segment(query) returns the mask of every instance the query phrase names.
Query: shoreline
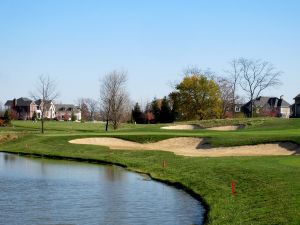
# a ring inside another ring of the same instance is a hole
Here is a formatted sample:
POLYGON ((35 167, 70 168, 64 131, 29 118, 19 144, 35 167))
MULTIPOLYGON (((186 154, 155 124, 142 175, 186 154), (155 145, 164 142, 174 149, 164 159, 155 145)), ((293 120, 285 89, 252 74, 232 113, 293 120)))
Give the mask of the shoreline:
POLYGON ((208 224, 208 214, 210 210, 209 206, 203 198, 193 190, 187 187, 181 183, 179 182, 173 182, 156 177, 152 176, 150 172, 136 170, 128 167, 127 165, 110 161, 105 160, 84 158, 68 156, 62 156, 46 154, 36 153, 8 151, 4 151, 0 150, 0 153, 5 153, 17 155, 26 157, 33 156, 37 158, 42 158, 58 160, 62 160, 78 162, 82 162, 94 164, 109 165, 113 165, 121 167, 124 169, 128 170, 128 171, 149 176, 152 180, 160 182, 172 187, 179 189, 184 191, 201 203, 204 209, 203 220, 203 224, 201 225, 205 225, 208 224))

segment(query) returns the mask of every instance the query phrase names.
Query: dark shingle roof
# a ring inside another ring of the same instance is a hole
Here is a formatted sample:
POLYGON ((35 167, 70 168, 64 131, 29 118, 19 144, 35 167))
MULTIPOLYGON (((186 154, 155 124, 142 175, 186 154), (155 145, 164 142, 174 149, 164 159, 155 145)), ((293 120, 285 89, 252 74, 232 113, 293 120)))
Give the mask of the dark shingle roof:
POLYGON ((13 100, 8 100, 5 104, 5 106, 12 106, 13 102, 13 100))
POLYGON ((30 99, 25 97, 21 97, 21 98, 12 100, 8 100, 5 104, 5 106, 12 106, 14 101, 15 100, 16 100, 16 106, 30 106, 30 105, 33 101, 30 99))
MULTIPOLYGON (((45 105, 45 110, 49 110, 51 105, 51 102, 53 101, 45 101, 44 107, 45 105)), ((42 101, 43 103, 42 99, 38 99, 40 100, 36 100, 35 103, 36 105, 41 106, 42 101)))
POLYGON ((293 99, 300 98, 300 94, 299 94, 293 99))
MULTIPOLYGON (((41 105, 42 101, 42 99, 39 99, 35 101, 35 104, 40 105, 41 105)), ((45 103, 46 105, 50 105, 52 101, 48 100, 48 102, 46 99, 45 103)))
POLYGON ((30 106, 30 105, 33 101, 31 99, 23 97, 20 98, 16 100, 16 105, 19 106, 30 106))
MULTIPOLYGON (((258 97, 258 98, 254 100, 254 105, 257 107, 263 107, 269 102, 271 98, 269 97, 263 97, 262 96, 258 97)), ((272 104, 271 101, 270 103, 272 104)))
POLYGON ((286 101, 283 99, 279 99, 278 106, 285 107, 290 107, 290 104, 286 101))
MULTIPOLYGON (((290 104, 286 101, 284 99, 280 99, 276 97, 267 97, 261 96, 254 100, 254 105, 257 107, 263 108, 266 107, 290 107, 290 104)), ((246 107, 250 107, 250 102, 249 102, 244 106, 246 107)))
POLYGON ((56 111, 75 111, 75 112, 80 110, 80 107, 76 106, 72 104, 57 104, 55 105, 56 111))

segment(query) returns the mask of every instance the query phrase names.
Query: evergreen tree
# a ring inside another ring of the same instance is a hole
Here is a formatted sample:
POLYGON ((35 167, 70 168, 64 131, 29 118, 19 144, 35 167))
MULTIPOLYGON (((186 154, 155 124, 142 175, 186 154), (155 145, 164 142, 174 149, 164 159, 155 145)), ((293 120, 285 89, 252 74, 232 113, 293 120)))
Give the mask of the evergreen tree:
POLYGON ((76 121, 76 117, 74 113, 75 112, 72 112, 71 117, 71 121, 74 121, 72 122, 76 121))
POLYGON ((160 114, 160 121, 158 122, 165 123, 169 123, 174 121, 174 119, 172 115, 172 113, 169 102, 166 96, 165 96, 162 101, 161 105, 160 114))
POLYGON ((137 123, 144 123, 144 119, 143 112, 142 112, 140 107, 138 103, 136 103, 133 110, 132 111, 132 119, 137 123))
POLYGON ((154 116, 154 118, 156 122, 156 123, 160 122, 160 108, 158 100, 156 98, 152 101, 151 106, 151 110, 154 116))
POLYGON ((11 119, 10 114, 8 110, 6 110, 4 114, 4 118, 5 124, 10 124, 11 123, 11 119))
POLYGON ((173 92, 169 94, 169 99, 170 99, 169 101, 171 105, 171 112, 172 120, 173 122, 181 119, 179 112, 179 93, 177 92, 173 92))

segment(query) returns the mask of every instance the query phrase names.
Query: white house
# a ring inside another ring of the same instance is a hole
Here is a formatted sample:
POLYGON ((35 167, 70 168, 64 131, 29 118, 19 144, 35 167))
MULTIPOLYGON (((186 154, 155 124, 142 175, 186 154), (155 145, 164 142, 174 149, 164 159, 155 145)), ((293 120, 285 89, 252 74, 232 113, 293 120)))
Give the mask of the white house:
POLYGON ((36 101, 35 102, 37 108, 36 110, 37 118, 41 119, 42 110, 44 109, 44 118, 53 119, 55 118, 55 106, 53 102, 51 101, 45 101, 45 103, 44 104, 43 100, 40 99, 36 101), (45 107, 45 109, 43 108, 45 107))

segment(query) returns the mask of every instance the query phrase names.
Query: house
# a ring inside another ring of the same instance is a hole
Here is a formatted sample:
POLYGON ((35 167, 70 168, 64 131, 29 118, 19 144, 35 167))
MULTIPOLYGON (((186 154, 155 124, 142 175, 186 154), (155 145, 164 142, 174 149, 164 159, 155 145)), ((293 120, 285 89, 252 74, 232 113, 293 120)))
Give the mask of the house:
POLYGON ((300 94, 299 94, 294 98, 295 102, 291 107, 291 112, 292 110, 291 116, 296 118, 300 118, 300 94))
POLYGON ((42 110, 44 110, 44 118, 53 119, 55 118, 55 106, 53 102, 51 101, 45 101, 44 103, 42 99, 38 99, 40 100, 35 101, 36 107, 37 118, 41 119, 42 110))
POLYGON ((76 118, 76 120, 81 120, 81 110, 79 106, 76 106, 72 104, 56 104, 55 107, 55 115, 58 120, 71 120, 72 113, 73 114, 74 114, 76 118))
POLYGON ((244 104, 236 103, 234 106, 234 112, 236 113, 238 113, 242 112, 242 107, 243 109, 244 104))
MULTIPOLYGON (((255 114, 263 116, 280 117, 285 118, 289 118, 290 114, 290 104, 283 99, 283 96, 280 96, 280 98, 274 97, 267 97, 261 96, 253 100, 254 115, 255 114)), ((247 116, 251 116, 251 101, 247 102, 242 108, 244 112, 247 116)))
POLYGON ((22 97, 21 98, 10 100, 8 100, 5 104, 5 109, 11 111, 12 118, 14 119, 18 119, 27 120, 31 119, 33 115, 36 110, 36 106, 35 102, 28 98, 22 97))

